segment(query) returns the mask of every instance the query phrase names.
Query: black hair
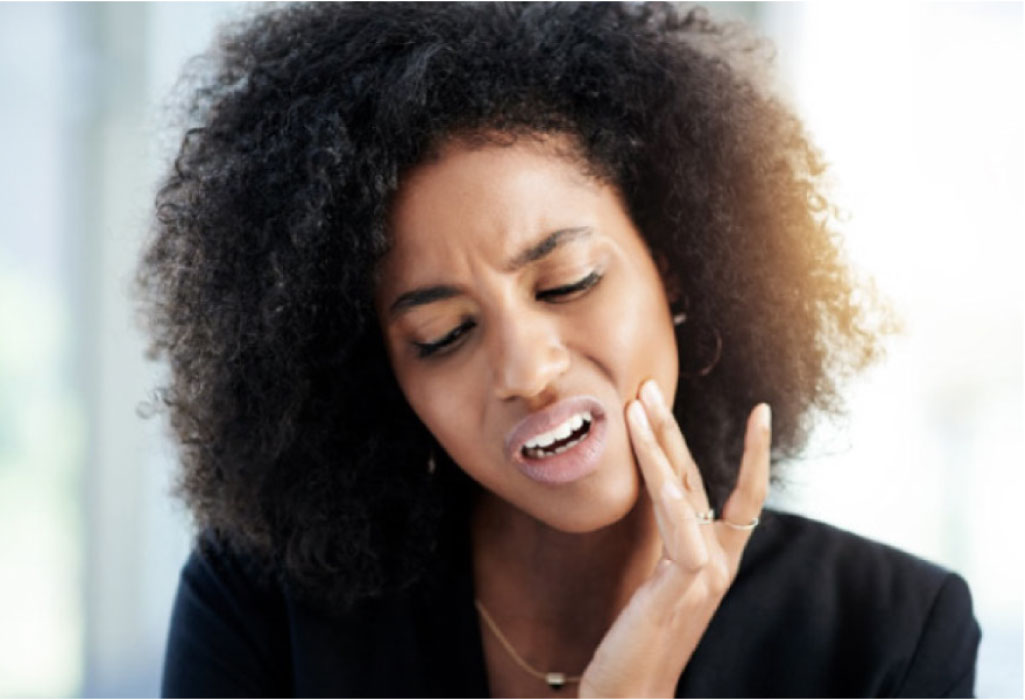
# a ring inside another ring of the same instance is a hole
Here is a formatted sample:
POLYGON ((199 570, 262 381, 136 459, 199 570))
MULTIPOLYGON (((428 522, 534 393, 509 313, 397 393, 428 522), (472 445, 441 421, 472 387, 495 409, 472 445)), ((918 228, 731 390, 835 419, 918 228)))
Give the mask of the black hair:
POLYGON ((473 490, 452 464, 432 478, 424 467, 434 441, 405 401, 392 376, 373 306, 374 267, 388 248, 387 214, 404 174, 454 137, 507 142, 539 133, 568 135, 587 169, 615 184, 687 317, 680 334, 681 385, 674 409, 715 504, 721 504, 736 479, 746 415, 761 400, 772 404, 775 459, 795 456, 805 444, 813 414, 838 412, 841 380, 879 355, 879 334, 866 315, 873 298, 845 264, 821 181, 825 165, 791 110, 767 92, 763 80, 737 67, 763 48, 740 30, 717 25, 700 9, 685 11, 672 4, 325 3, 274 8, 226 29, 209 57, 214 68, 198 75, 186 108, 191 124, 156 199, 155 232, 141 262, 139 281, 155 353, 169 360, 172 378, 162 394, 181 448, 180 491, 200 527, 257 556, 312 598, 333 609, 416 582, 438 556, 443 514, 462 511, 473 490))

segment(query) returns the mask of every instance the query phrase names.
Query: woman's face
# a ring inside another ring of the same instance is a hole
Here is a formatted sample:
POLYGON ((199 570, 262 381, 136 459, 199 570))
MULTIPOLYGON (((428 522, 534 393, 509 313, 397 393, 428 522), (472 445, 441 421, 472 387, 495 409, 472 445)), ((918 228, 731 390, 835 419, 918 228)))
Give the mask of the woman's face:
POLYGON ((670 313, 662 282, 651 257, 613 187, 594 180, 554 147, 567 145, 554 137, 545 142, 521 139, 511 146, 468 146, 450 142, 437 159, 417 168, 404 180, 394 204, 391 221, 392 249, 381 264, 376 303, 394 373, 409 403, 446 452, 465 472, 504 502, 563 532, 588 532, 620 520, 636 503, 640 483, 624 421, 624 406, 646 378, 654 377, 670 402, 677 384, 677 353, 670 313))

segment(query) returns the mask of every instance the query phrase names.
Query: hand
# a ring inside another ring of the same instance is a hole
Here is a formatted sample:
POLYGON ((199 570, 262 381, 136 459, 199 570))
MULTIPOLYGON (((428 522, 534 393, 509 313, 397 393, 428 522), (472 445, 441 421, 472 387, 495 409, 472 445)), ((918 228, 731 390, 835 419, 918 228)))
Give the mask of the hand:
POLYGON ((580 697, 674 697, 677 682, 738 570, 741 557, 752 530, 732 528, 729 523, 742 526, 752 522, 760 514, 768 488, 771 413, 768 404, 757 405, 749 416, 738 480, 722 511, 722 520, 703 524, 698 517, 710 508, 698 468, 694 462, 681 432, 653 379, 641 386, 641 400, 627 403, 627 420, 634 452, 654 508, 655 517, 663 545, 662 558, 647 581, 639 587, 603 639, 580 680, 580 697))

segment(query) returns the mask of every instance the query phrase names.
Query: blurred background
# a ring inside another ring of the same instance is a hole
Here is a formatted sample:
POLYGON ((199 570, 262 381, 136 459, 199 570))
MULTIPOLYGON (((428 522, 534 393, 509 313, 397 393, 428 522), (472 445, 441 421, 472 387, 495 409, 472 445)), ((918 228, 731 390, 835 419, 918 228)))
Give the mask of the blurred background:
MULTIPOLYGON (((145 420, 138 409, 161 379, 162 369, 146 361, 129 294, 135 260, 148 228, 155 182, 176 144, 167 106, 184 60, 208 47, 219 23, 259 9, 232 3, 0 4, 0 696, 149 696, 157 694, 164 639, 177 576, 189 548, 189 516, 168 494, 176 456, 160 418, 145 420)), ((851 257, 892 301, 905 323, 904 334, 892 340, 887 361, 851 386, 849 420, 818 431, 806 458, 789 467, 787 485, 773 494, 773 503, 894 545, 958 571, 969 581, 983 634, 976 689, 981 697, 1022 696, 1023 566, 1021 512, 1023 452, 1023 239, 1025 235, 1023 19, 1022 4, 722 3, 709 6, 713 15, 744 20, 775 42, 778 91, 799 111, 827 158, 851 257)))

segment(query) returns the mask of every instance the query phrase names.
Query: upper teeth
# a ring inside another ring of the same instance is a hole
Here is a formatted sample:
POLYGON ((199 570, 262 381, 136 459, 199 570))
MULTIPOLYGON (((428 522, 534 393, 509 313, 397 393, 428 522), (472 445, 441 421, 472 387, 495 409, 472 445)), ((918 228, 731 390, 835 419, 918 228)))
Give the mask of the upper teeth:
POLYGON ((528 449, 546 447, 557 441, 567 438, 575 431, 579 429, 586 421, 590 423, 592 420, 592 415, 588 410, 574 415, 562 423, 551 430, 533 437, 524 444, 524 447, 528 449))

